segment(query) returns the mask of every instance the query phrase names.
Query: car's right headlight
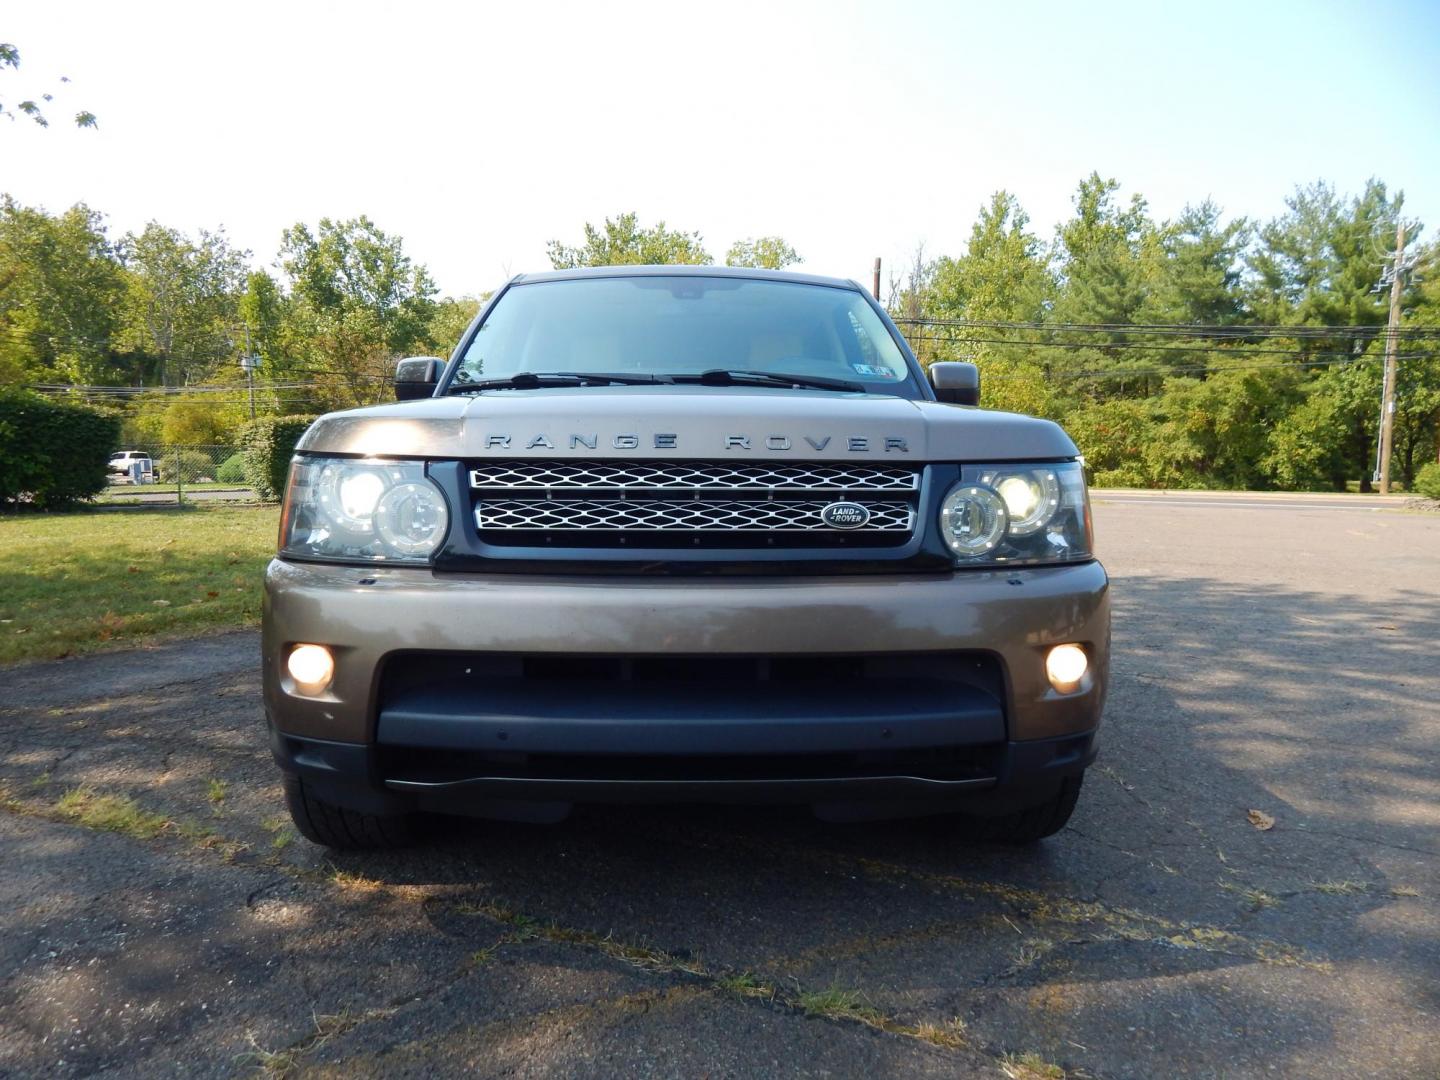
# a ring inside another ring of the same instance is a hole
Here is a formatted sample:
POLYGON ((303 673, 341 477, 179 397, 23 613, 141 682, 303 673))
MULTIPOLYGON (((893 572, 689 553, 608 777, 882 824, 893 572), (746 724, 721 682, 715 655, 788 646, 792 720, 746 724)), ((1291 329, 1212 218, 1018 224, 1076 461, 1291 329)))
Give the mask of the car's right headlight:
POLYGON ((424 462, 413 461, 297 456, 292 462, 281 522, 280 553, 286 555, 356 562, 428 562, 445 538, 450 516, 443 493, 425 474, 424 462))
POLYGON ((1037 464, 1011 465, 963 465, 960 482, 951 489, 942 503, 939 522, 942 535, 960 565, 1074 562, 1091 558, 1091 527, 1083 469, 1078 461, 1037 464))

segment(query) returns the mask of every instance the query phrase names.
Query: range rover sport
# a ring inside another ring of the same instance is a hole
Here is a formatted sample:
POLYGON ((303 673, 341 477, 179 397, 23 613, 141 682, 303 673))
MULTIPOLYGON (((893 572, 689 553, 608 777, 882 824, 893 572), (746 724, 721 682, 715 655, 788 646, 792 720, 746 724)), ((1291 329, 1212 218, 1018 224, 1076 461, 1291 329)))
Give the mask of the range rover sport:
POLYGON ((401 844, 420 812, 456 813, 526 821, 559 821, 577 802, 798 802, 833 820, 952 814, 956 830, 980 838, 1029 843, 1059 830, 1070 816, 1095 749, 1108 672, 1108 579, 1094 555, 1088 497, 1076 446, 1053 422, 978 408, 979 373, 968 363, 919 364, 885 311, 856 283, 792 273, 708 267, 615 267, 518 276, 487 301, 449 359, 416 357, 398 365, 395 403, 320 417, 298 443, 284 499, 279 550, 266 575, 263 632, 264 694, 272 746, 297 829, 312 841, 338 848, 401 844))

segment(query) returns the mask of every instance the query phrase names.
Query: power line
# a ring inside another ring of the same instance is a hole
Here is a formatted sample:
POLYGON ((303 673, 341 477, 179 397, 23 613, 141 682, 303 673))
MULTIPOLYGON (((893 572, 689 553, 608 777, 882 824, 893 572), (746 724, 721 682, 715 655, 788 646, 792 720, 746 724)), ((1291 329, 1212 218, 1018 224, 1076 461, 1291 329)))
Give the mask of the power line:
MULTIPOLYGON (((1340 360, 1328 360, 1282 363, 1270 363, 1250 365, 1220 366, 1209 365, 1184 367, 1113 369, 1072 372, 1063 370, 1047 369, 1042 372, 1033 373, 987 374, 986 379, 999 380, 1029 378, 1038 374, 1047 379, 1086 378, 1124 378, 1172 375, 1190 373, 1219 374, 1233 372, 1248 372, 1262 370, 1324 367, 1348 363, 1340 360)), ((1377 357, 1353 357, 1348 362, 1349 366, 1357 366, 1375 361, 1377 357)))
MULTIPOLYGON (((1294 338, 1381 335, 1387 330, 1383 324, 1305 325, 1273 324, 1083 323, 1015 322, 932 318, 899 318, 892 319, 899 325, 947 326, 993 330, 1006 329, 1055 332, 1141 334, 1160 336, 1225 337, 1290 337, 1294 338)), ((1401 330, 1402 336, 1440 336, 1440 327, 1416 327, 1401 330)))
POLYGON ((993 344, 1024 348, 1038 348, 1105 351, 1175 352, 1192 354, 1199 353, 1234 356, 1269 355, 1292 356, 1296 355, 1350 358, 1360 355, 1349 351, 1325 350, 1312 351, 1301 348, 1282 349, 1250 347, 1238 349, 1215 345, 1178 346, 1174 345, 1155 345, 1139 342, 1116 342, 1112 343, 1021 341, 1003 338, 945 337, 930 335, 908 335, 907 340, 946 345, 993 344))

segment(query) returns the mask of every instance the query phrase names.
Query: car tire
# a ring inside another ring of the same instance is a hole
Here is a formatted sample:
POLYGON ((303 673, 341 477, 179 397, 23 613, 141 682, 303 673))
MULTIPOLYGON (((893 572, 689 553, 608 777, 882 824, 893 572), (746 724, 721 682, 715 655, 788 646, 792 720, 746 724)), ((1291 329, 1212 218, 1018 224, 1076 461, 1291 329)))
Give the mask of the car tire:
POLYGON ((1083 781, 1083 775, 1063 778, 1057 792, 1047 801, 1026 809, 995 817, 970 819, 973 824, 972 836, 979 841, 1019 846, 1033 844, 1059 831, 1067 824, 1077 803, 1083 781))
POLYGON ((297 830, 306 840, 337 850, 381 850, 398 848, 410 844, 415 836, 411 815, 385 815, 367 814, 334 804, 316 797, 299 777, 287 776, 283 779, 287 807, 297 830))

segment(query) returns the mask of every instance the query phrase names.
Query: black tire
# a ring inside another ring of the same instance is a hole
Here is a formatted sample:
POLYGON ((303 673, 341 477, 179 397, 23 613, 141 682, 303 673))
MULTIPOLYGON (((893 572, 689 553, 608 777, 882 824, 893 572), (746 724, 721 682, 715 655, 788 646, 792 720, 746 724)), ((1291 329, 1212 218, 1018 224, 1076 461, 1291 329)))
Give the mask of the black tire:
POLYGON ((399 848, 408 845, 415 838, 411 815, 382 815, 366 814, 327 802, 314 796, 299 777, 285 776, 284 783, 286 803, 295 826, 302 836, 315 843, 337 850, 379 850, 399 848))
POLYGON ((969 819, 973 826, 971 835, 979 841, 1020 846, 1033 844, 1061 830, 1069 820, 1077 803, 1083 781, 1083 774, 1064 778, 1057 792, 1047 801, 1026 809, 995 817, 969 819))

